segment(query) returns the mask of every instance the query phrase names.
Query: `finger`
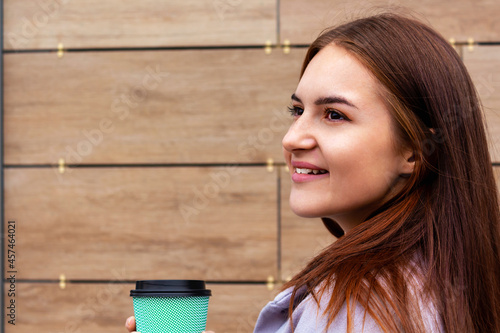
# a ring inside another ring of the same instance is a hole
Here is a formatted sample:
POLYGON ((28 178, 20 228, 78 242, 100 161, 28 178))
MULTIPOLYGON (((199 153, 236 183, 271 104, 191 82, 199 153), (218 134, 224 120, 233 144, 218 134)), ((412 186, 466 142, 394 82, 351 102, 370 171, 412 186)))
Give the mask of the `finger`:
POLYGON ((136 328, 135 317, 131 316, 126 321, 125 326, 129 332, 131 332, 135 331, 136 328))

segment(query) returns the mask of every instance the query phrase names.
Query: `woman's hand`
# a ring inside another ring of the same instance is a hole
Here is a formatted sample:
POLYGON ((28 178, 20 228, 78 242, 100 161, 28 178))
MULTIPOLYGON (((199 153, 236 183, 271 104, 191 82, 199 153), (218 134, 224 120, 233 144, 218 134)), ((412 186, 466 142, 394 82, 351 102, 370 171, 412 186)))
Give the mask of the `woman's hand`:
MULTIPOLYGON (((135 317, 131 316, 126 321, 125 326, 129 332, 135 332, 136 328, 135 317)), ((205 331, 202 333, 213 333, 215 332, 209 331, 205 331)), ((138 333, 137 331, 136 333, 138 333)))

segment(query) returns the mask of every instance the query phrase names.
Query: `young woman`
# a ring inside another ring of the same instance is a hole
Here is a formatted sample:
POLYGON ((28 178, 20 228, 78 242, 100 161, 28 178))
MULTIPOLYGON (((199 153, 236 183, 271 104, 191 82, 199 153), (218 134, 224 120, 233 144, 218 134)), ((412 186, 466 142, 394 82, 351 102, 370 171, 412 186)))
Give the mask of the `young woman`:
MULTIPOLYGON (((301 79, 292 98, 291 111, 294 121, 283 140, 284 154, 292 179, 290 206, 296 214, 306 217, 321 217, 328 230, 340 238, 316 257, 286 285, 280 294, 262 310, 255 328, 255 333, 359 332, 500 332, 500 232, 497 190, 487 147, 483 114, 474 86, 456 51, 436 32, 418 21, 393 14, 383 14, 357 20, 323 32, 310 46, 303 65, 301 79)), ((134 330, 133 320, 127 327, 134 330)))

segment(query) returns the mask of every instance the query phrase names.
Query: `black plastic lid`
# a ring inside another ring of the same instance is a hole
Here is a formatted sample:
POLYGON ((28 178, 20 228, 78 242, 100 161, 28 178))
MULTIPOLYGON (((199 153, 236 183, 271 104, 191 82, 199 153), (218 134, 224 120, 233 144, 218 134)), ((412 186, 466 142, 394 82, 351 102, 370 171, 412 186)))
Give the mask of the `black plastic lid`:
POLYGON ((136 289, 130 291, 130 296, 135 297, 175 297, 198 296, 211 296, 211 290, 207 290, 204 281, 200 280, 143 280, 141 281, 136 281, 136 289))

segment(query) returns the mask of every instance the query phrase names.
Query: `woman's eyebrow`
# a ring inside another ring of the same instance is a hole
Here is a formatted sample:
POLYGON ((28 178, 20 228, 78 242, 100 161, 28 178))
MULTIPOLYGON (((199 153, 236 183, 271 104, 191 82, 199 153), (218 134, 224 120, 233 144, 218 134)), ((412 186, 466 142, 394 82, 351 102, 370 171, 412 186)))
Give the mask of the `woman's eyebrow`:
POLYGON ((357 109, 357 107, 346 99, 340 96, 330 96, 326 97, 323 97, 319 98, 315 101, 315 105, 334 104, 344 104, 346 105, 357 109))
MULTIPOLYGON (((352 103, 343 97, 339 96, 329 96, 327 97, 321 97, 317 99, 314 103, 316 104, 314 105, 335 104, 344 104, 357 109, 357 107, 352 103)), ((294 93, 293 95, 292 93, 291 99, 297 101, 297 102, 302 103, 301 99, 294 93)))
POLYGON ((301 99, 297 97, 295 93, 293 93, 291 97, 291 99, 300 103, 302 103, 301 99))

